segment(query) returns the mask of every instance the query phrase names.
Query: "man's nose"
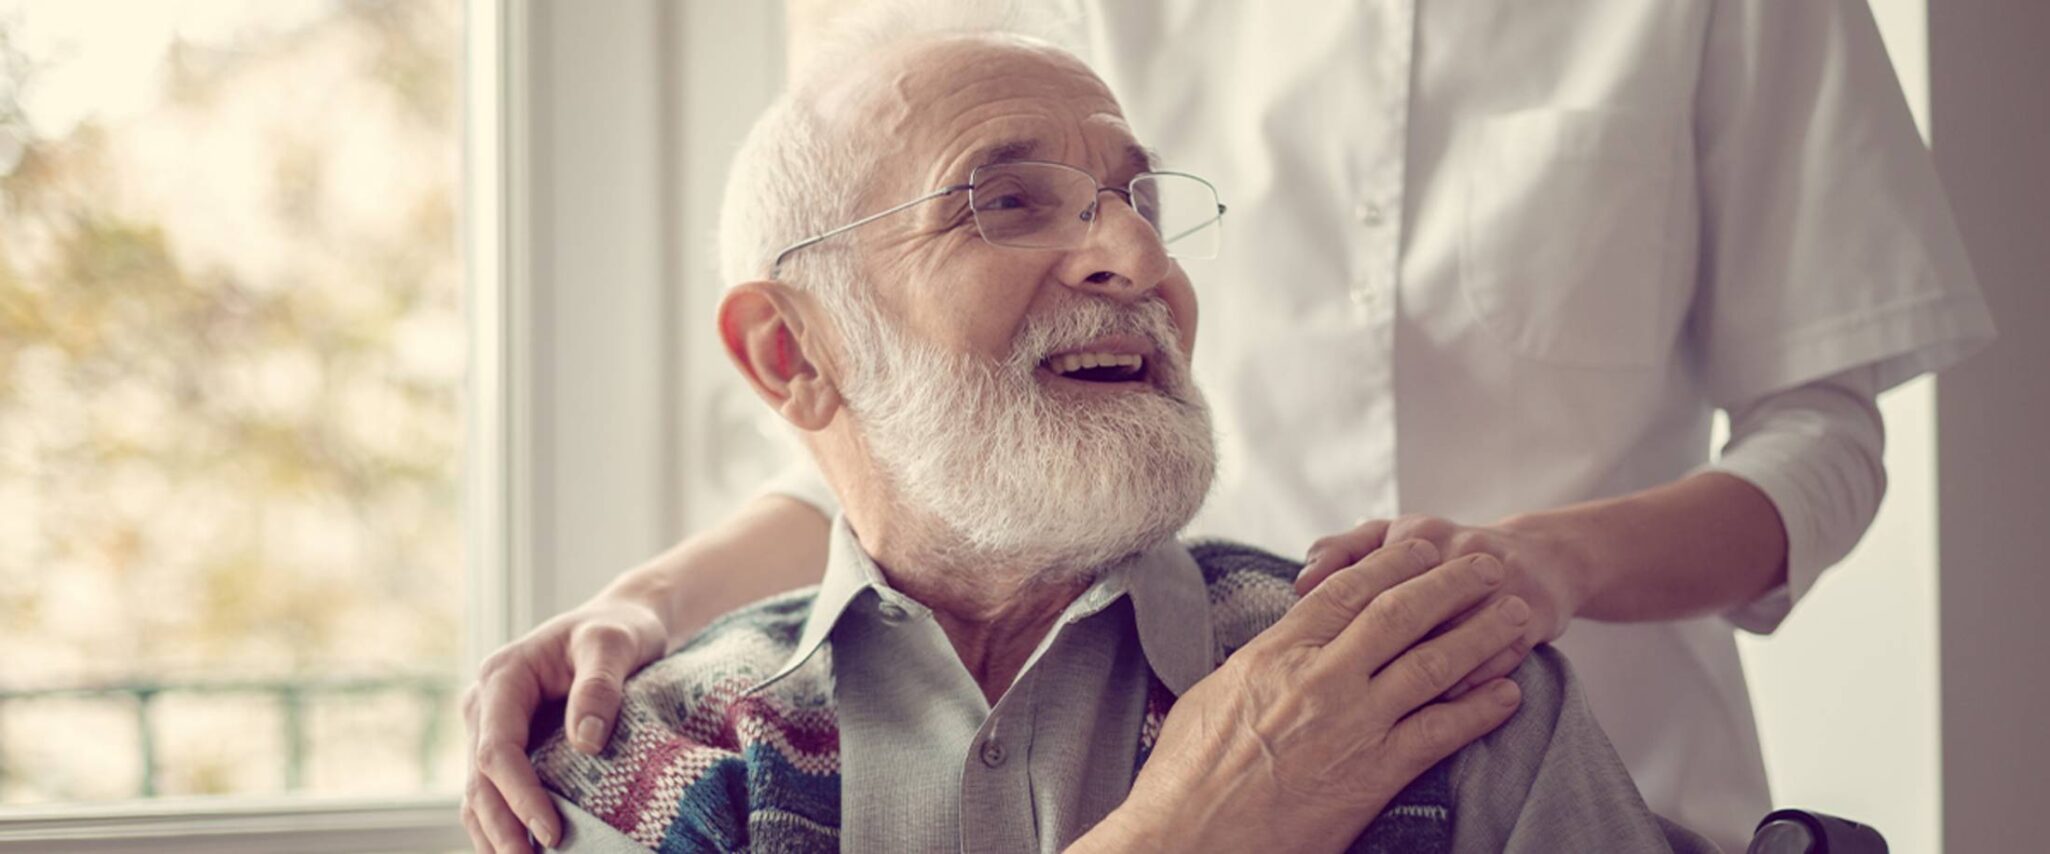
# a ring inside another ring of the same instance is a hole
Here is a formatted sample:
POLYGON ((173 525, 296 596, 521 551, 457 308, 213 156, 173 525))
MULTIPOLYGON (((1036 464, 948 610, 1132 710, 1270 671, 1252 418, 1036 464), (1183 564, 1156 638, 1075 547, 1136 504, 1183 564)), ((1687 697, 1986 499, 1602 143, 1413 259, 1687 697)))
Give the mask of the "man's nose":
POLYGON ((1068 254, 1061 266, 1060 274, 1063 282, 1071 287, 1112 298, 1127 300, 1142 298, 1152 293, 1170 274, 1172 265, 1158 231, 1132 206, 1122 192, 1107 188, 1100 191, 1087 238, 1082 246, 1068 254))

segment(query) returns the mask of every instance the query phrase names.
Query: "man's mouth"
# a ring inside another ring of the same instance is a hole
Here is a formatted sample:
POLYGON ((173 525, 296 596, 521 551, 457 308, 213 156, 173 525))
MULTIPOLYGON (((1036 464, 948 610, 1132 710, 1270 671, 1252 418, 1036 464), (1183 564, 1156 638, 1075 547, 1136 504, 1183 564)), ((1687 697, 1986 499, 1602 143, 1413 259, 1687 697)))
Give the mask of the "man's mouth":
POLYGON ((1058 354, 1048 357, 1042 365, 1057 377, 1092 383, 1116 383, 1142 381, 1147 377, 1147 358, 1139 353, 1099 352, 1084 351, 1058 354))

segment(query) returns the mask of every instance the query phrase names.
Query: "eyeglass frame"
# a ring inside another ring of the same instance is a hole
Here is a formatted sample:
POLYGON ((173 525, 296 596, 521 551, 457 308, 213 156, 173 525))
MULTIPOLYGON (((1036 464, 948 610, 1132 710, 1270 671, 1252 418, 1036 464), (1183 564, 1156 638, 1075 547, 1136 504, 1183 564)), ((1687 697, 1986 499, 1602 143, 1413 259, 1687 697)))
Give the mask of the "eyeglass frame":
MULTIPOLYGON (((770 278, 779 276, 781 266, 787 257, 797 251, 924 203, 975 189, 978 175, 985 169, 1028 164, 1058 167, 1087 177, 1096 187, 1090 206, 1082 211, 1082 217, 1088 224, 1083 238, 1093 229, 1101 195, 1106 191, 1118 194, 1128 206, 1133 206, 1131 186, 1142 179, 1157 176, 1171 176, 1187 178, 1201 183, 1210 190, 1214 199, 1220 198, 1215 185, 1206 179, 1190 173, 1164 170, 1139 172, 1122 188, 1104 185, 1091 173, 1071 165, 1052 161, 1025 159, 979 165, 971 171, 968 182, 939 188, 919 197, 791 244, 778 252, 770 267, 770 278)), ((1170 238, 1162 237, 1162 246, 1166 247, 1176 240, 1221 221, 1228 206, 1219 200, 1215 216, 1170 238)), ((992 245, 1004 248, 1030 249, 1039 247, 1006 246, 992 241, 992 245)), ((979 217, 975 217, 977 232, 986 240, 979 217)), ((1154 224, 1155 234, 1159 236, 1158 225, 1154 224)))

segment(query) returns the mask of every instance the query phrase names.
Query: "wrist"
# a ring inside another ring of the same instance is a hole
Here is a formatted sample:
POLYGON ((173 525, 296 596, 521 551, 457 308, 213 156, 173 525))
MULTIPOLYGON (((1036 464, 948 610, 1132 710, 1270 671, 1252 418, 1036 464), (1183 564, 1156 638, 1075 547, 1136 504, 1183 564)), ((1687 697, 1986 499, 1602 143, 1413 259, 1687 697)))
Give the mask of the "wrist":
POLYGON ((1105 854, 1111 852, 1160 851, 1183 851, 1200 850, 1211 847, 1199 827, 1201 822, 1191 817, 1177 817, 1166 811, 1151 808, 1143 803, 1128 799, 1065 850, 1066 854, 1105 854))
POLYGON ((1533 544, 1544 557, 1537 563, 1550 569, 1547 576, 1556 594, 1566 600, 1560 603, 1568 619, 1579 614, 1586 603, 1596 600, 1607 586, 1613 564, 1602 525, 1591 524, 1572 509, 1519 514, 1504 519, 1498 526, 1533 544))
POLYGON ((1146 847, 1149 837, 1128 808, 1120 807, 1108 815, 1064 850, 1064 854, 1110 854, 1116 852, 1136 851, 1146 847))
POLYGON ((693 622, 687 608, 703 597, 694 595, 692 588, 693 574, 687 570, 696 562, 686 548, 679 547, 623 574, 594 597, 595 601, 642 609, 651 613, 659 626, 665 650, 673 649, 701 626, 703 621, 693 622))

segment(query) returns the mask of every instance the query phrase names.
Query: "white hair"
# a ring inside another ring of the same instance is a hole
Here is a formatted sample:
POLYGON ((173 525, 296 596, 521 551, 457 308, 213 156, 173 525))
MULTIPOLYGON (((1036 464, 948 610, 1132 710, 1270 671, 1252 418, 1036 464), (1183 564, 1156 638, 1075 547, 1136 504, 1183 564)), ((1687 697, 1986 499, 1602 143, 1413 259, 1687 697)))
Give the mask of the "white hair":
MULTIPOLYGON (((855 128, 841 126, 820 111, 818 99, 826 85, 895 47, 918 40, 954 35, 996 34, 1019 35, 1055 44, 1072 41, 1072 20, 1047 11, 1047 4, 1027 5, 1017 0, 879 0, 833 21, 795 81, 766 109, 737 151, 728 180, 719 223, 720 273, 728 285, 768 277, 777 252, 797 242, 851 222, 868 212, 859 209, 875 169, 876 146, 855 128)), ((809 246, 785 261, 775 278, 821 298, 829 314, 846 324, 850 309, 868 305, 855 262, 855 235, 809 246)))

